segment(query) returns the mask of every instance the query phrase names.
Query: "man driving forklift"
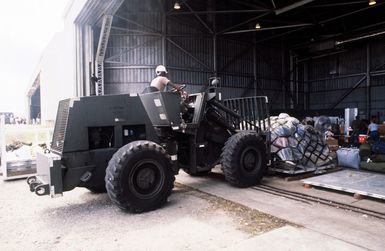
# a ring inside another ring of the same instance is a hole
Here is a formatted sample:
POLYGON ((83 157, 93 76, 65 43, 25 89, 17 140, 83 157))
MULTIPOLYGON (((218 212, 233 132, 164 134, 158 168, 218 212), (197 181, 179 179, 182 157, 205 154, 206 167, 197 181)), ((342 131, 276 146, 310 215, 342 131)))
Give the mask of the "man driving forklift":
POLYGON ((168 72, 167 71, 164 65, 158 65, 156 68, 156 73, 157 77, 154 78, 151 82, 150 86, 153 87, 157 88, 160 91, 164 91, 167 85, 169 85, 176 89, 176 90, 181 91, 182 89, 179 85, 172 83, 166 76, 168 72))

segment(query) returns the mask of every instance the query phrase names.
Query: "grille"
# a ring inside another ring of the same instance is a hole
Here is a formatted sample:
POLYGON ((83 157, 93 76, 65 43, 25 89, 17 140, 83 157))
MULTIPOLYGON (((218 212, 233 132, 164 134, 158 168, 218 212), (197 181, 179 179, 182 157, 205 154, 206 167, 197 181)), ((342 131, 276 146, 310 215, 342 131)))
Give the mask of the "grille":
POLYGON ((51 149, 52 149, 60 153, 62 153, 63 149, 66 130, 69 112, 70 99, 66 99, 59 102, 58 112, 57 114, 54 131, 53 135, 53 139, 51 145, 51 149))
POLYGON ((236 129, 241 130, 261 130, 262 133, 267 133, 269 129, 270 125, 270 120, 268 106, 267 97, 261 96, 262 97, 254 96, 255 97, 250 97, 227 99, 222 102, 226 107, 237 113, 240 117, 238 118, 232 115, 233 114, 226 113, 226 118, 229 123, 233 125, 236 129))

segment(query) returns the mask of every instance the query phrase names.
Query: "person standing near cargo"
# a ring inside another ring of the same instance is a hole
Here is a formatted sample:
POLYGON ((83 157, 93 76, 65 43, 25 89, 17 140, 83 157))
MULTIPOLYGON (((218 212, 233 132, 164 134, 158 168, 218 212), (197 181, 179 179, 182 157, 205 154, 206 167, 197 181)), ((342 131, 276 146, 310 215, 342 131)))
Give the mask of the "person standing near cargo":
POLYGON ((152 80, 150 86, 157 88, 161 92, 165 90, 166 86, 169 85, 176 89, 176 90, 180 91, 182 90, 180 86, 171 82, 166 76, 168 72, 167 71, 164 65, 158 65, 156 68, 156 73, 157 77, 152 80))
POLYGON ((371 123, 369 124, 367 132, 367 135, 370 135, 371 139, 375 141, 376 143, 379 139, 378 128, 378 124, 376 123, 377 121, 376 117, 372 117, 371 123))
POLYGON ((351 133, 352 140, 352 144, 356 146, 359 146, 359 134, 365 134, 366 132, 366 126, 364 122, 359 118, 361 117, 357 115, 355 119, 356 120, 353 120, 351 125, 352 129, 352 135, 351 133))

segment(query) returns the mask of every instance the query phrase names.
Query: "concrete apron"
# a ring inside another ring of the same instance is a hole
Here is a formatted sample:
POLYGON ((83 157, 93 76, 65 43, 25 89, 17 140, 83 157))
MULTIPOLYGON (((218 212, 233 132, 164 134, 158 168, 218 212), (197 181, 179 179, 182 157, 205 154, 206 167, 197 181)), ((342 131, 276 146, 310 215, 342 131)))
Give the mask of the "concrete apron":
POLYGON ((208 177, 192 177, 181 171, 176 181, 199 190, 246 206, 280 218, 300 226, 299 228, 291 226, 286 226, 250 239, 237 245, 230 247, 229 250, 332 250, 384 250, 385 242, 385 221, 375 218, 369 217, 365 215, 312 202, 301 202, 269 194, 251 189, 240 189, 232 187, 222 179, 216 179, 208 177))

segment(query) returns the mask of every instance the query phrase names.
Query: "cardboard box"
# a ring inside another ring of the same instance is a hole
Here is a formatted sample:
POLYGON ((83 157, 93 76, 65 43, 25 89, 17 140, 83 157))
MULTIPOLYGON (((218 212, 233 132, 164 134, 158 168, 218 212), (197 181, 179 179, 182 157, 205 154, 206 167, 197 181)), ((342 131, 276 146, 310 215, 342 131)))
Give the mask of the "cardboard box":
POLYGON ((338 147, 338 140, 332 137, 330 137, 326 139, 326 143, 328 146, 337 145, 338 147))
POLYGON ((379 135, 385 135, 385 124, 380 124, 378 128, 379 135))

